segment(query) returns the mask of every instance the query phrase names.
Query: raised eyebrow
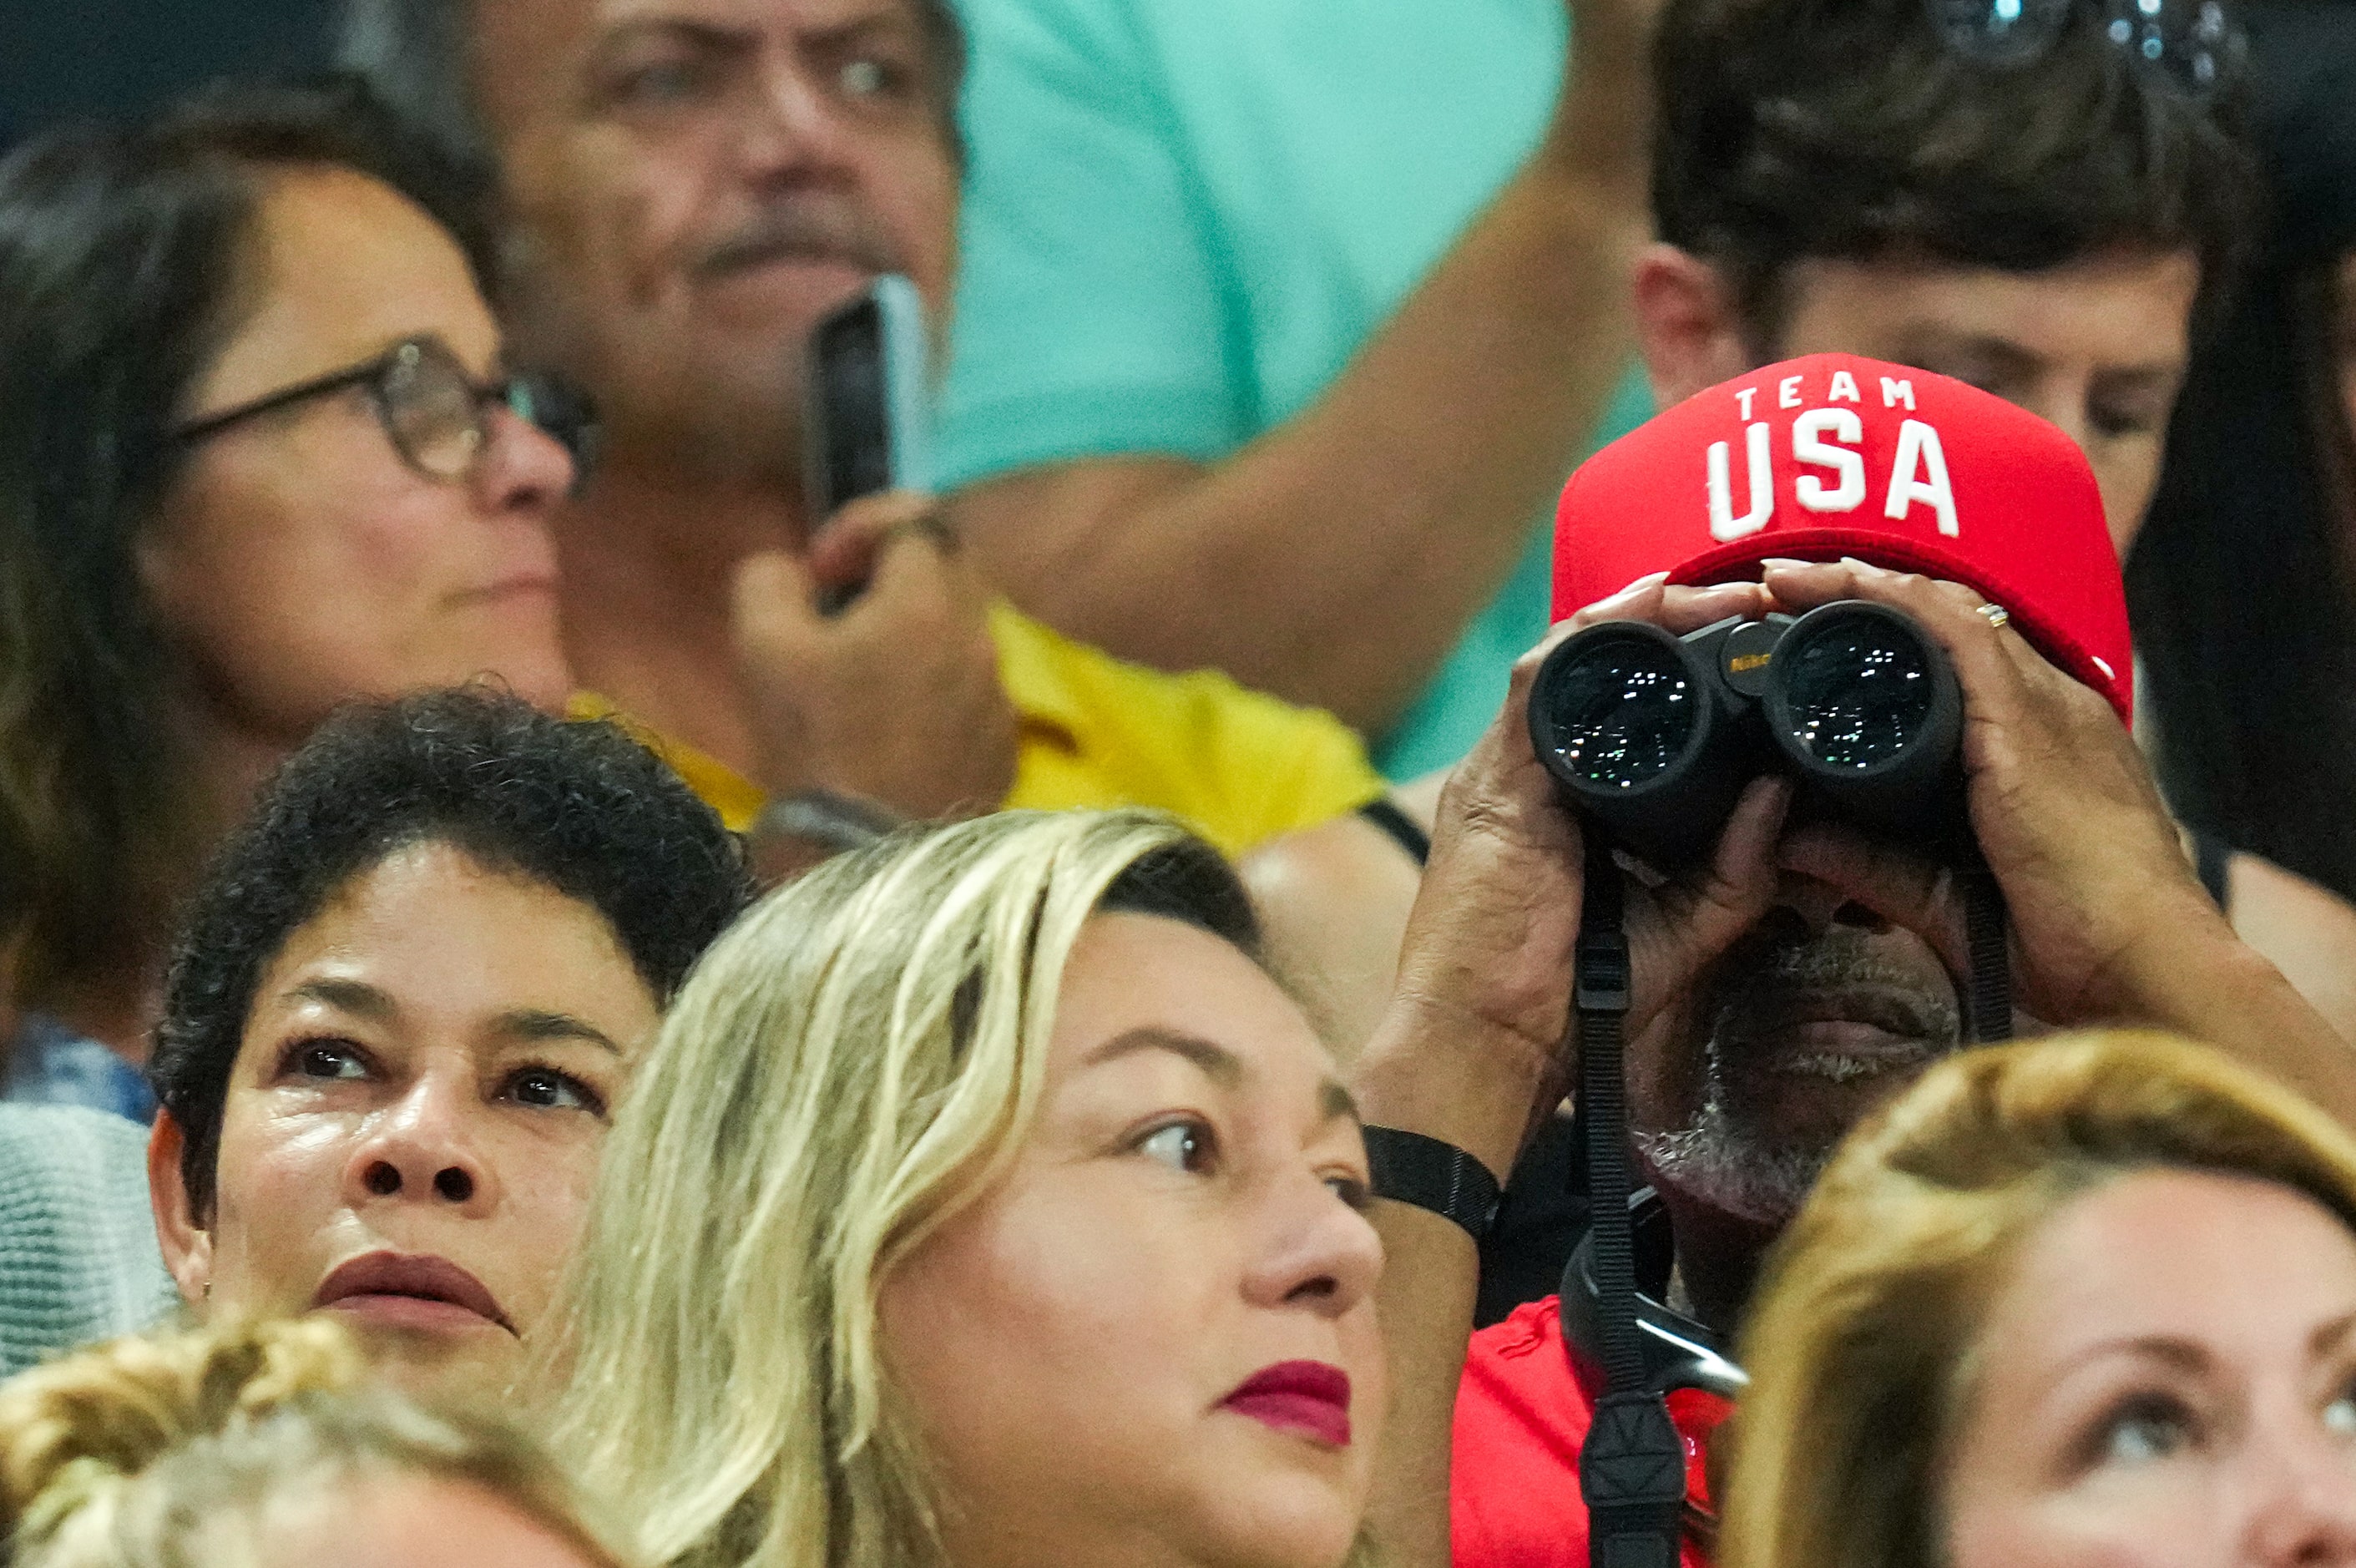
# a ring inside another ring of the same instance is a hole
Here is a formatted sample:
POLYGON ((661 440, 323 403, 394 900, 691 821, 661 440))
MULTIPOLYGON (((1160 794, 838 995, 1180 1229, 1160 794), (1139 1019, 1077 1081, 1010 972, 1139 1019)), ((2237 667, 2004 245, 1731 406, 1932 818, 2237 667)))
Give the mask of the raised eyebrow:
POLYGON ((809 31, 802 38, 806 46, 823 51, 856 46, 878 36, 905 39, 916 37, 919 31, 914 19, 905 14, 905 7, 880 7, 865 15, 809 31))
POLYGON ((1142 1026, 1127 1031, 1092 1051, 1082 1065, 1096 1066, 1145 1050, 1161 1050, 1178 1056, 1190 1062, 1222 1089, 1232 1090, 1240 1087, 1248 1073, 1242 1059, 1225 1047, 1195 1036, 1153 1026, 1142 1026))
POLYGON ((2045 367, 2045 358, 2022 346, 2006 338, 1985 333, 1950 333, 1925 326, 1918 328, 1904 340, 1907 350, 1928 357, 1948 354, 1977 355, 1987 359, 2000 373, 2033 372, 2045 367))
POLYGON ((672 17, 631 18, 619 23, 597 38, 592 57, 600 59, 648 38, 678 42, 700 50, 741 56, 754 52, 758 47, 757 36, 749 29, 733 28, 708 22, 672 17))
POLYGON ((2356 1334, 2356 1312, 2351 1312, 2320 1325, 2310 1334, 2308 1341, 2310 1355, 2320 1358, 2356 1334))
POLYGON ((1321 1085, 1320 1091, 1322 1114, 1326 1122, 1345 1119, 1363 1123, 1363 1117, 1353 1097, 1346 1088, 1337 1080, 1327 1079, 1321 1085))
POLYGON ((2190 1341, 2161 1334, 2103 1341, 2088 1348, 2080 1359, 2089 1361, 2106 1356, 2130 1356, 2159 1360, 2190 1373, 2207 1369, 2212 1359, 2201 1346, 2190 1341))
POLYGON ((2139 390, 2146 385, 2163 386, 2182 377, 2186 368, 2182 361, 2114 368, 2098 372, 2094 379, 2097 384, 2111 392, 2124 389, 2139 390))
POLYGON ((519 1042, 577 1041, 599 1047, 618 1057, 625 1054, 621 1046, 603 1031, 575 1015, 544 1009, 516 1009, 501 1014, 493 1023, 491 1033, 498 1036, 519 1042))
POLYGON ((361 981, 327 977, 318 977, 300 983, 284 994, 288 1001, 318 1003, 379 1024, 393 1021, 401 1010, 393 996, 380 988, 361 981))

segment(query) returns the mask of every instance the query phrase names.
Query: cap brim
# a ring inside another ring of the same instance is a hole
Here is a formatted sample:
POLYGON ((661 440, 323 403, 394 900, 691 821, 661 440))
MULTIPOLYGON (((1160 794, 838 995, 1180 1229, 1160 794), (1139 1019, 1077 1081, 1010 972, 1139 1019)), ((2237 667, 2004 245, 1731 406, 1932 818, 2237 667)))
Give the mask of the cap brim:
POLYGON ((1906 571, 1962 584, 2005 608, 2011 623, 2048 659, 2104 696, 2126 722, 2131 713, 2120 674, 2039 611, 2037 596, 2028 585, 2010 583, 1958 552, 1949 553, 1921 537, 1865 529, 1802 527, 1764 532, 1691 557, 1669 572, 1669 582, 1693 585, 1756 578, 1761 563, 1768 559, 1790 559, 1829 563, 1852 556, 1890 570, 1906 571))

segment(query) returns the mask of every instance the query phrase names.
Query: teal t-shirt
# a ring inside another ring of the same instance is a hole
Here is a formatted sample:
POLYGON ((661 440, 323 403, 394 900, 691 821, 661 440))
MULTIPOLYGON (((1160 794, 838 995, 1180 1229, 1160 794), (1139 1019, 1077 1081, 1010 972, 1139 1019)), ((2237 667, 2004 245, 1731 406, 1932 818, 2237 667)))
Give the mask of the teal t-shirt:
MULTIPOLYGON (((972 52, 963 117, 970 152, 962 233, 962 272, 937 457, 948 486, 1045 463, 1143 452, 1215 462, 1312 403, 1513 175, 1541 137, 1559 89, 1568 38, 1565 0, 961 0, 972 52)), ((1402 779, 1451 764, 1468 749, 1503 702, 1512 660, 1542 636, 1548 616, 1547 532, 1534 520, 1531 547, 1494 603, 1475 620, 1427 693, 1377 749, 1385 771, 1402 779)), ((1649 411, 1633 376, 1605 424, 1616 435, 1649 411)))

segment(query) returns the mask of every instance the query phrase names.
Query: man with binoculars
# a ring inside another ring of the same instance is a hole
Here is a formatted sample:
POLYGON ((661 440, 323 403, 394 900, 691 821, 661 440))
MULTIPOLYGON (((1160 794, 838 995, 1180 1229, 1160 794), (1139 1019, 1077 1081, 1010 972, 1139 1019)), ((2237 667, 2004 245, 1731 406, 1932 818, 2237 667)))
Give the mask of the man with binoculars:
POLYGON ((2044 421, 1955 381, 1848 356, 1825 355, 1762 369, 1691 399, 1594 457, 1566 488, 1558 522, 1555 635, 1519 666, 1508 707, 1449 784, 1393 1006, 1353 1072, 1375 1159, 1389 1268, 1382 1291, 1399 1404, 1377 1525, 1400 1563, 1451 1561, 1470 1568, 1589 1562, 1579 1464, 1603 1377, 1589 1335, 1610 1302, 1575 1257, 1563 1293, 1472 1336, 1476 1233, 1526 1133, 1563 1099, 1577 1068, 1572 997, 1582 917, 1597 915, 1590 842, 1603 836, 1622 854, 1626 983, 1580 982, 1581 1031, 1602 1007, 1625 1012, 1627 1125, 1643 1176, 1656 1190, 1636 1240, 1662 1273, 1642 1304, 1645 1380, 1665 1389, 1687 1457, 1685 1559, 1707 1556, 1706 1436, 1741 1376, 1725 1356, 1761 1257, 1847 1129, 1965 1038, 2008 1032, 2002 957, 2026 1027, 2138 1021, 2211 1039, 2356 1121, 2356 1058, 2268 963, 2239 941, 2193 874, 2127 733, 2132 672, 2120 579, 2094 479, 2076 446, 2044 421), (2008 911, 2009 943, 1973 945, 1989 911, 2008 911))

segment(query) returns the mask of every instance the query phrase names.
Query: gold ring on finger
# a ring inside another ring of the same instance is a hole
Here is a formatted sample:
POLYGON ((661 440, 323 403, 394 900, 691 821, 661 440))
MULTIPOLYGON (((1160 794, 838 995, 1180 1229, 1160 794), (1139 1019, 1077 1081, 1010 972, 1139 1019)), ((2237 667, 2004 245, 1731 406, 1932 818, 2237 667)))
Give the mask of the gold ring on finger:
POLYGON ((1976 607, 1976 613, 1985 618, 1993 628, 2001 628, 2008 623, 2009 618, 2008 612, 2000 605, 1992 602, 1976 607))

